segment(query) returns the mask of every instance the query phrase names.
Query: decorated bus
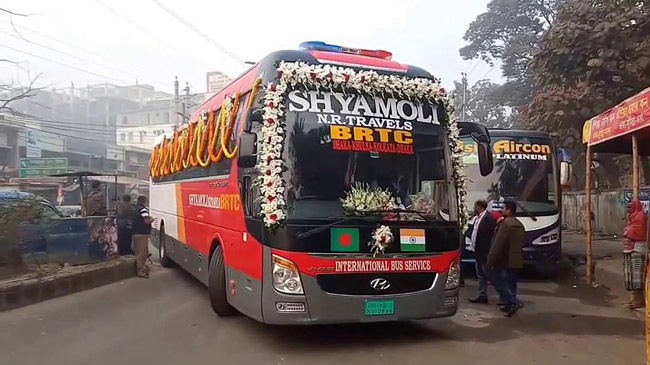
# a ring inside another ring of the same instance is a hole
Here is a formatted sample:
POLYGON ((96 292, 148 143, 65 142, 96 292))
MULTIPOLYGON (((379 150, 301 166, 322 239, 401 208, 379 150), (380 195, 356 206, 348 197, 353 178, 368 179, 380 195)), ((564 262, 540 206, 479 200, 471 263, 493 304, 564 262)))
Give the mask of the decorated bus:
POLYGON ((482 172, 487 175, 492 167, 488 131, 479 125, 458 123, 450 117, 452 107, 440 82, 424 70, 393 61, 389 52, 347 48, 309 41, 295 51, 281 51, 270 54, 205 103, 192 115, 190 123, 159 139, 151 156, 150 212, 155 218, 154 233, 163 266, 179 265, 207 286, 214 312, 225 317, 237 311, 267 324, 292 324, 388 321, 451 316, 457 311, 461 233, 468 216, 460 133, 471 134, 476 143, 482 172))
MULTIPOLYGON (((505 200, 512 200, 518 205, 517 217, 522 223, 526 231, 524 246, 524 260, 527 265, 552 273, 556 273, 561 259, 561 198, 562 188, 568 186, 571 175, 571 157, 566 150, 556 148, 549 134, 543 132, 523 130, 490 129, 494 166, 492 173, 486 176, 482 176, 478 167, 477 145, 469 138, 462 138, 463 161, 466 167, 468 190, 468 199, 470 203, 480 199, 488 201, 488 211, 498 212, 505 200)), ((466 232, 463 262, 474 263, 470 240, 473 218, 471 218, 469 228, 466 232)))

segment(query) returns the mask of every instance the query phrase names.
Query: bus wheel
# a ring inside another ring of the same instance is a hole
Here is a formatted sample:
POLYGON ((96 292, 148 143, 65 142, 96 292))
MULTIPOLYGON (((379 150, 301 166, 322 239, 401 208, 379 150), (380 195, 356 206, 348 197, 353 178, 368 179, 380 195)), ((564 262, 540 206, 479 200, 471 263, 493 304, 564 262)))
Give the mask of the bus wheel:
POLYGON ((161 226, 159 237, 159 253, 160 263, 162 267, 164 267, 168 268, 173 266, 173 262, 169 256, 168 257, 168 253, 166 245, 166 238, 165 233, 164 226, 161 226))
POLYGON ((225 266, 223 258, 222 246, 217 246, 210 261, 208 280, 208 289, 210 301, 213 310, 220 316, 229 316, 234 314, 235 310, 227 301, 227 294, 226 279, 225 266))

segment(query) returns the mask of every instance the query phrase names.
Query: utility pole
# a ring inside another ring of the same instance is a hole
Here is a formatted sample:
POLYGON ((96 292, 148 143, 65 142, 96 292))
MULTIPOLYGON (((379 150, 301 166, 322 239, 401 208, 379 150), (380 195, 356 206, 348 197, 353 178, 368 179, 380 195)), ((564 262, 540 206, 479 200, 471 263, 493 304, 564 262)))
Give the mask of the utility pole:
POLYGON ((466 114, 466 110, 467 90, 467 83, 468 85, 467 78, 467 74, 463 72, 461 75, 462 77, 462 82, 461 80, 462 86, 462 94, 461 115, 461 122, 465 122, 466 114))
POLYGON ((189 122, 189 118, 187 115, 187 104, 189 103, 190 91, 189 83, 186 80, 186 85, 185 90, 184 88, 185 94, 183 104, 182 115, 183 113, 183 119, 184 123, 185 123, 189 122))
POLYGON ((179 114, 178 116, 179 110, 179 104, 180 100, 179 93, 179 85, 178 78, 179 77, 175 76, 174 87, 174 123, 176 127, 178 127, 180 123, 179 122, 179 114))

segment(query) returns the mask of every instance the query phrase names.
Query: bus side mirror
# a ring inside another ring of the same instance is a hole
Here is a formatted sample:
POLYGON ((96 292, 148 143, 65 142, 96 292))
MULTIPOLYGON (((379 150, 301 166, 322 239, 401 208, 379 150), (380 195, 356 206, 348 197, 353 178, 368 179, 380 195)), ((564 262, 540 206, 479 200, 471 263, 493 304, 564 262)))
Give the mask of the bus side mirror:
POLYGON ((478 147, 479 169, 482 176, 488 176, 493 170, 493 156, 491 146, 489 133, 486 127, 478 123, 470 122, 459 122, 458 125, 461 137, 466 136, 470 136, 476 143, 478 147))
POLYGON ((489 142, 478 142, 478 150, 479 166, 480 172, 482 176, 486 176, 490 174, 493 170, 493 155, 491 150, 491 146, 489 142))
POLYGON ((572 157, 570 151, 562 148, 558 148, 557 153, 558 154, 559 166, 560 184, 563 189, 568 189, 570 186, 573 174, 572 169, 572 157))
POLYGON ((257 155, 256 157, 257 149, 256 151, 257 134, 252 132, 248 132, 244 131, 240 136, 239 147, 238 162, 238 166, 243 168, 247 168, 255 166, 257 155))
POLYGON ((262 113, 263 113, 262 109, 258 108, 254 108, 251 106, 248 110, 246 120, 247 120, 245 131, 249 133, 254 123, 261 123, 262 121, 262 113))
POLYGON ((560 161, 560 184, 564 190, 570 186, 572 174, 572 165, 568 162, 564 161, 560 161))

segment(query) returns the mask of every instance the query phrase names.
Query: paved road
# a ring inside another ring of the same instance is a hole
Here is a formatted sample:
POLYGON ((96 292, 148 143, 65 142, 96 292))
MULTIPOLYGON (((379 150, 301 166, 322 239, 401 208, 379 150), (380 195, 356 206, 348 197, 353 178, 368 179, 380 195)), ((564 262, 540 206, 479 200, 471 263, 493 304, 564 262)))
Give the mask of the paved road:
MULTIPOLYGON (((182 271, 156 268, 150 280, 134 279, 0 314, 0 364, 114 365, 147 364, 338 364, 444 364, 453 362, 459 364, 625 364, 637 365, 645 362, 644 322, 622 307, 602 289, 574 287, 570 281, 560 284, 538 281, 521 284, 521 293, 527 307, 513 319, 503 318, 495 306, 464 306, 454 318, 406 323, 304 327, 270 327, 243 317, 220 319, 211 311, 205 289, 182 271)), ((463 295, 471 295, 476 288, 469 280, 463 295)))

